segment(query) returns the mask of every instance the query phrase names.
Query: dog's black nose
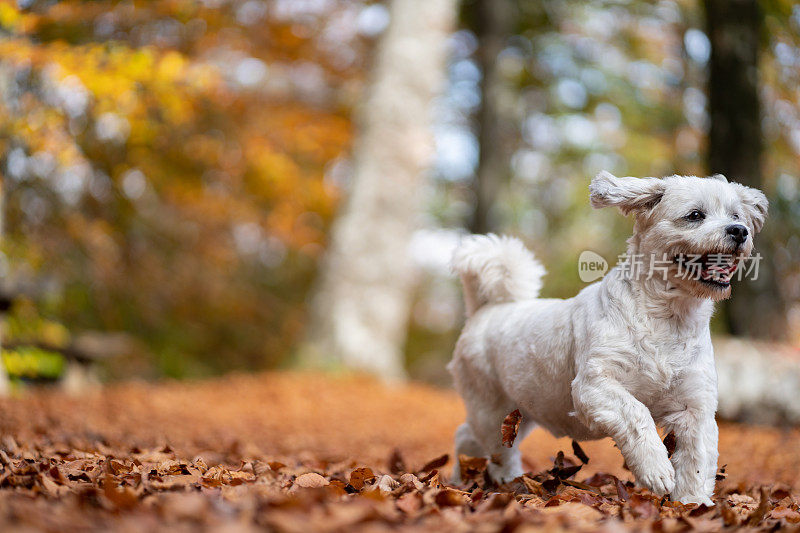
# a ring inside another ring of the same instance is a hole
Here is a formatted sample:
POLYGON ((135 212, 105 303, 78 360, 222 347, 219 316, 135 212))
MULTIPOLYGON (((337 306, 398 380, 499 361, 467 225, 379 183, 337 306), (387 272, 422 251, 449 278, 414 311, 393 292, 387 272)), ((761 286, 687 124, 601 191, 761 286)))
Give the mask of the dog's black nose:
POLYGON ((726 227, 726 233, 729 235, 739 244, 743 243, 747 239, 748 233, 748 229, 744 225, 738 224, 734 224, 726 227))

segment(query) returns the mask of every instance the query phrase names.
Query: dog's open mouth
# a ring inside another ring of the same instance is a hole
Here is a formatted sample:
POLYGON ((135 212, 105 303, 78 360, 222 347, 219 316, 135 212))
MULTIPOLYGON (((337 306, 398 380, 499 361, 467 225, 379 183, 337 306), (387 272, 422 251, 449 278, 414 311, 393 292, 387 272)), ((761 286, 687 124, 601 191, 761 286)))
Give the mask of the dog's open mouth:
POLYGON ((683 278, 696 280, 716 288, 725 289, 730 286, 731 280, 739 265, 739 257, 729 253, 718 252, 703 254, 677 254, 673 260, 678 266, 678 275, 683 278))

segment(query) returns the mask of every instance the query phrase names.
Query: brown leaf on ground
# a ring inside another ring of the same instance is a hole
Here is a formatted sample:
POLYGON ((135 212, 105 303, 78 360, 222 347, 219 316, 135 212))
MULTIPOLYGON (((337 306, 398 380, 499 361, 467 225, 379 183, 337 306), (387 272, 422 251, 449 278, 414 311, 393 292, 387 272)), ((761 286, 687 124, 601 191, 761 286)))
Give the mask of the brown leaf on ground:
POLYGON ((374 382, 287 375, 265 375, 258 378, 237 377, 203 384, 125 385, 75 400, 50 392, 35 392, 29 397, 0 400, 0 529, 27 531, 170 531, 344 531, 363 532, 580 530, 681 532, 693 529, 715 533, 738 525, 765 532, 800 525, 798 481, 800 432, 724 424, 720 427, 721 455, 729 464, 727 479, 719 483, 714 508, 670 502, 632 484, 632 475, 620 468, 620 454, 609 441, 584 443, 593 460, 590 468, 573 446, 575 459, 557 451, 569 445, 568 439, 555 440, 539 430, 535 444, 522 448, 530 473, 498 487, 485 478, 486 458, 459 458, 466 484, 456 488, 448 484, 447 455, 455 429, 463 416, 457 396, 410 384, 390 391, 374 382), (254 416, 251 406, 280 401, 281 408, 254 416), (434 456, 417 476, 405 464, 419 464, 434 456), (325 396, 324 406, 313 399, 325 396))
POLYGON ((436 469, 438 469, 447 464, 449 460, 449 454, 444 454, 428 462, 420 468, 419 472, 430 472, 436 469))
POLYGON ((319 488, 328 485, 330 482, 325 478, 319 474, 314 472, 310 473, 303 474, 297 477, 294 482, 295 485, 302 488, 319 488))
POLYGON ((615 486, 618 498, 622 501, 627 501, 630 497, 628 492, 622 481, 615 477, 615 486))
POLYGON ((465 503, 465 498, 463 493, 449 488, 445 488, 436 493, 435 498, 436 504, 441 507, 454 507, 459 506, 465 503))
POLYGON ((553 468, 548 472, 556 478, 561 480, 570 478, 580 471, 583 465, 577 465, 565 457, 563 451, 559 451, 555 459, 553 468))
POLYGON ((531 494, 542 497, 546 497, 549 492, 545 489, 541 483, 526 474, 522 478, 522 479, 527 491, 531 494))
POLYGON ((665 437, 663 441, 664 446, 665 446, 668 453, 668 457, 671 457, 674 452, 676 448, 677 442, 674 432, 669 432, 665 437))
POLYGON ((285 467, 286 465, 283 463, 276 461, 271 461, 267 463, 271 470, 276 471, 276 472, 285 467))
POLYGON ((594 492, 598 492, 598 490, 594 487, 585 483, 567 479, 561 480, 563 484, 574 487, 584 490, 594 492))
POLYGON ((486 458, 482 457, 471 457, 464 455, 459 455, 459 465, 462 482, 468 485, 473 482, 482 481, 488 462, 486 458))
POLYGON ((579 525, 584 527, 598 524, 604 517, 602 512, 591 507, 578 503, 568 502, 561 505, 553 507, 546 507, 540 511, 546 515, 568 517, 573 521, 577 521, 579 525))
POLYGON ((501 434, 503 446, 510 448, 512 447, 517 436, 522 417, 519 409, 515 409, 505 417, 501 426, 501 434))
POLYGON ((705 514, 712 510, 712 508, 705 505, 706 504, 701 504, 701 505, 693 509, 689 512, 689 516, 694 517, 700 516, 705 514))
POLYGON ((651 499, 645 497, 640 494, 634 494, 630 499, 630 508, 634 517, 640 519, 648 520, 659 516, 659 510, 651 499))
POLYGON ((727 501, 721 501, 718 505, 719 507, 719 511, 725 526, 735 526, 739 525, 739 518, 736 512, 734 512, 730 505, 727 501))
POLYGON ((416 514, 423 506, 423 500, 420 492, 411 492, 405 494, 398 499, 396 504, 399 509, 407 514, 412 515, 416 514))
POLYGON ((106 497, 116 509, 125 510, 131 509, 139 504, 140 499, 138 495, 128 488, 118 488, 117 483, 113 476, 109 474, 105 476, 103 486, 103 493, 106 497))
POLYGON ((770 512, 770 518, 777 519, 781 519, 785 521, 790 524, 796 524, 800 523, 800 513, 796 510, 781 505, 777 507, 770 512))
POLYGON ((777 486, 773 488, 770 497, 775 500, 782 500, 786 498, 790 498, 793 501, 790 488, 786 486, 777 486))
POLYGON ((514 495, 510 493, 492 493, 479 504, 477 510, 481 512, 488 512, 488 511, 505 509, 512 501, 516 501, 514 495))
POLYGON ((374 481, 376 477, 372 470, 367 467, 360 467, 362 468, 357 468, 352 471, 349 477, 349 483, 355 490, 359 491, 363 489, 366 483, 374 481))
POLYGON ((400 474, 407 471, 404 461, 399 449, 395 448, 389 458, 388 464, 390 473, 395 474, 400 474))
POLYGON ((770 509, 769 496, 770 492, 767 487, 761 487, 760 492, 760 500, 758 506, 747 519, 747 524, 752 527, 758 525, 763 519, 770 509))
POLYGON ((578 459, 584 464, 589 464, 589 458, 576 440, 572 440, 572 446, 573 452, 578 459))

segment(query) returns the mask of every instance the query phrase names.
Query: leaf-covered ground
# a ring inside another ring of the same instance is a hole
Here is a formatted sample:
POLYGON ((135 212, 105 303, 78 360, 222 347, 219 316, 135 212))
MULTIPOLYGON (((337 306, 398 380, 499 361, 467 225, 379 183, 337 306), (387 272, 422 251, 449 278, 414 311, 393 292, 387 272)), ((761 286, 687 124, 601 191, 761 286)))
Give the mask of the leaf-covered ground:
POLYGON ((0 531, 188 531, 208 529, 228 531, 375 531, 390 528, 405 530, 520 531, 535 529, 716 530, 737 525, 768 529, 800 526, 798 474, 800 470, 800 431, 723 424, 721 428, 721 464, 728 464, 718 485, 716 507, 709 509, 671 503, 634 487, 617 450, 607 441, 581 444, 587 458, 571 442, 537 431, 522 445, 530 474, 505 487, 493 487, 484 480, 482 459, 463 462, 468 485, 456 487, 449 485, 451 438, 464 413, 455 394, 417 385, 385 386, 365 378, 335 378, 296 374, 268 374, 256 376, 238 376, 200 383, 120 385, 76 399, 43 390, 0 402, 0 531))

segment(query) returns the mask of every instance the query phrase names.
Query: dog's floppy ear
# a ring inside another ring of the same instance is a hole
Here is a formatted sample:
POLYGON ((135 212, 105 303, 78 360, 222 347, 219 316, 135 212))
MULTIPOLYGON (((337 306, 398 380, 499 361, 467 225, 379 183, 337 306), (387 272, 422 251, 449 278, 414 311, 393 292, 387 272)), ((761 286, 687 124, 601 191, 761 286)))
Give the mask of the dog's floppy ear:
POLYGON ((655 178, 617 177, 606 171, 600 171, 590 183, 590 200, 592 207, 597 208, 612 206, 618 207, 625 214, 636 211, 649 210, 659 203, 664 193, 666 185, 663 179, 655 178))
POLYGON ((764 224, 767 215, 768 207, 768 201, 766 197, 760 190, 742 185, 738 183, 730 183, 735 189, 743 205, 747 215, 751 222, 755 232, 760 232, 764 224))

